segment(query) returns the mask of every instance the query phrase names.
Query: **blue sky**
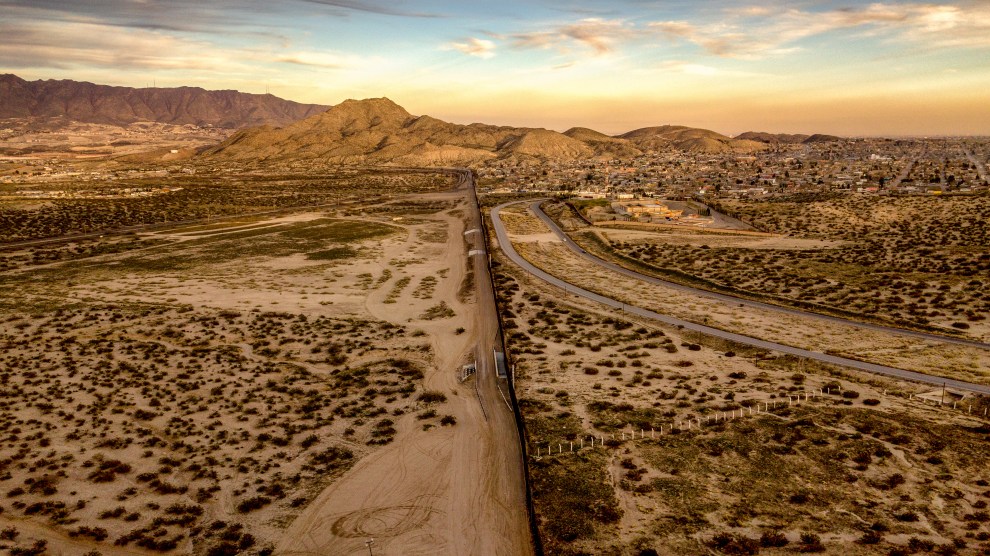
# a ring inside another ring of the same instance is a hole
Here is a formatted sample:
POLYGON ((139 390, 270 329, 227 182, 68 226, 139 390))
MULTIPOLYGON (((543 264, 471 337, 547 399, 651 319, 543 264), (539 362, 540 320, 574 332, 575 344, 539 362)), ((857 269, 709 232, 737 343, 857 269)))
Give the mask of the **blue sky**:
POLYGON ((333 104, 345 99, 387 96, 414 112, 463 123, 476 121, 564 129, 578 124, 614 134, 641 126, 671 123, 700 126, 732 134, 748 130, 837 133, 847 135, 990 134, 990 4, 984 0, 954 0, 942 2, 719 1, 521 2, 321 0, 239 0, 208 2, 200 0, 0 0, 0 70, 31 79, 64 78, 131 86, 195 86, 271 93, 294 100, 333 104))

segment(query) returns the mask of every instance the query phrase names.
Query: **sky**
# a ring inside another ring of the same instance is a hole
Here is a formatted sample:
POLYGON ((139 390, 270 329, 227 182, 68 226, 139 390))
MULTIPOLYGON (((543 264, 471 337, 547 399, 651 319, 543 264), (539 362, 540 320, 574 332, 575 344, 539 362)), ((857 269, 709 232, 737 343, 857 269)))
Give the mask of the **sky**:
POLYGON ((416 115, 426 114, 452 122, 542 127, 562 131, 577 125, 615 134, 650 125, 676 124, 707 128, 732 135, 751 130, 787 133, 829 133, 848 136, 990 135, 990 0, 904 1, 870 2, 819 0, 784 2, 773 0, 539 0, 457 1, 423 0, 0 0, 0 73, 13 73, 25 79, 69 79, 135 87, 187 85, 274 95, 302 102, 335 104, 349 98, 388 97, 416 115))

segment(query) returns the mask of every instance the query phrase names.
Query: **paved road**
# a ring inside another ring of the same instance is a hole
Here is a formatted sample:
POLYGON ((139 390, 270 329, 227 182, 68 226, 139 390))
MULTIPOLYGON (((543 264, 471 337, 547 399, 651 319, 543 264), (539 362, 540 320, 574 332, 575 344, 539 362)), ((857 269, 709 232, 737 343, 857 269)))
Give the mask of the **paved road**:
POLYGON ((984 182, 990 182, 990 177, 987 172, 987 163, 981 163, 973 153, 968 147, 964 147, 965 154, 970 161, 976 168, 978 174, 984 182))
MULTIPOLYGON (((508 237, 504 225, 499 216, 500 210, 506 206, 525 201, 517 201, 500 205, 492 209, 491 216, 495 232, 501 249, 513 262, 535 276, 568 292, 622 311, 631 314, 659 321, 670 325, 743 344, 878 374, 925 383, 984 394, 990 394, 990 386, 943 378, 907 370, 859 361, 763 340, 675 318, 621 302, 605 296, 580 288, 556 277, 532 265, 517 253, 508 237)), ((592 261, 613 270, 631 271, 609 264, 594 257, 587 257, 592 261)), ((569 246, 580 251, 569 239, 565 239, 569 246)), ((541 210, 536 214, 543 214, 541 210)), ((552 225, 555 230, 560 229, 552 225)))
POLYGON ((910 159, 904 167, 899 175, 889 184, 888 188, 893 189, 897 188, 909 175, 913 169, 918 159, 910 159))
POLYGON ((607 261, 588 253, 574 242, 539 206, 545 200, 539 200, 532 204, 531 209, 571 250, 587 260, 621 274, 653 284, 725 302, 809 318, 829 323, 853 326, 863 329, 899 335, 931 341, 943 342, 990 350, 990 344, 975 340, 910 330, 863 322, 766 303, 692 287, 643 274, 614 263, 607 261))

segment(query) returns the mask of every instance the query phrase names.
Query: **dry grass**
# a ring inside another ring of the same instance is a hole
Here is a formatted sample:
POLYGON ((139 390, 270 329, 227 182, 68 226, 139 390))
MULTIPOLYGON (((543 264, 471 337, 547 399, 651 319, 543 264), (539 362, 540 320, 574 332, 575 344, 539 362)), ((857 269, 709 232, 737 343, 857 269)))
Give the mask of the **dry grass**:
MULTIPOLYGON (((414 418, 425 374, 434 368, 432 349, 404 325, 370 314, 364 299, 375 294, 372 272, 386 267, 385 249, 417 252, 404 225, 391 223, 395 210, 386 217, 373 214, 360 222, 311 213, 219 225, 45 248, 54 255, 7 258, 16 267, 0 275, 0 285, 19 294, 0 299, 0 376, 5 385, 0 400, 0 547, 24 555, 45 544, 50 553, 86 553, 89 546, 109 555, 137 549, 188 554, 269 554, 285 528, 313 499, 361 459, 423 424, 414 418)), ((429 268, 419 284, 422 298, 434 296, 443 268, 429 268)), ((411 311, 426 311, 430 302, 403 298, 411 311)), ((410 283, 417 270, 407 267, 396 281, 410 283)), ((456 423, 454 416, 427 420, 431 426, 456 423)), ((57 222, 36 230, 57 229, 57 222)))
POLYGON ((919 197, 798 196, 767 202, 725 201, 721 208, 767 231, 799 237, 845 241, 841 247, 821 250, 773 250, 757 252, 749 249, 689 247, 663 244, 617 244, 621 253, 646 261, 671 266, 713 281, 793 299, 856 311, 865 315, 961 330, 983 337, 988 331, 985 319, 990 310, 990 301, 982 294, 990 267, 990 226, 990 209, 984 196, 919 197))
POLYGON ((535 265, 582 288, 610 296, 621 301, 687 320, 714 326, 722 329, 795 346, 923 372, 986 384, 990 376, 985 370, 990 361, 990 353, 982 349, 918 341, 885 333, 864 330, 853 326, 824 323, 801 316, 782 314, 775 310, 741 307, 734 303, 714 301, 708 298, 653 285, 590 264, 570 251, 566 246, 554 241, 521 241, 515 245, 517 251, 535 265))
MULTIPOLYGON (((990 428, 957 412, 921 407, 905 398, 918 388, 737 346, 635 320, 572 297, 523 275, 501 260, 496 267, 497 289, 514 359, 531 456, 530 468, 542 536, 550 554, 780 554, 821 549, 834 554, 895 554, 931 548, 938 553, 975 553, 990 549, 988 524, 980 520, 989 502, 985 466, 990 428), (670 425, 737 411, 761 402, 785 400, 774 412, 670 433, 670 425), (847 393, 787 408, 788 396, 823 388, 847 393), (590 436, 606 439, 606 447, 587 448, 590 436), (646 438, 629 440, 628 431, 643 428, 646 438), (577 448, 582 437, 586 448, 570 454, 570 441, 577 448), (650 426, 658 432, 663 425, 667 433, 650 438, 650 426), (560 444, 564 453, 547 456, 548 445, 556 452, 560 444)), ((579 273, 563 270, 572 279, 579 273)))

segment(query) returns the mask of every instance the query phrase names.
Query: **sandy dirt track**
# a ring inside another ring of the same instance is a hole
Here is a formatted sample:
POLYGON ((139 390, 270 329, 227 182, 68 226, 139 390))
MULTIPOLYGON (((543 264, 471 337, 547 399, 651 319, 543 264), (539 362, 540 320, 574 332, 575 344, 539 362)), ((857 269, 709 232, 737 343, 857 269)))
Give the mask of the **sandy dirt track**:
MULTIPOLYGON (((525 489, 511 412, 501 400, 491 400, 493 378, 481 374, 461 384, 457 376, 461 365, 472 360, 481 336, 483 315, 475 298, 461 304, 456 293, 466 271, 465 221, 448 213, 443 216, 448 231, 446 244, 426 254, 431 267, 451 269, 448 276, 438 285, 433 302, 443 301, 457 314, 453 318, 421 322, 422 305, 405 291, 397 303, 385 304, 389 283, 368 298, 366 309, 377 318, 415 326, 425 331, 437 356, 433 370, 427 372, 424 383, 428 390, 441 391, 449 398, 444 410, 457 417, 457 425, 427 432, 406 420, 395 442, 365 458, 315 499, 289 527, 275 553, 288 555, 368 554, 367 541, 374 539, 373 555, 477 554, 531 554, 524 494, 525 489), (474 380, 489 380, 476 390, 474 380), (457 327, 466 329, 467 333, 455 334, 457 327)), ((411 242, 390 247, 385 260, 416 250, 411 242)), ((459 204, 462 214, 473 209, 465 203, 459 204)))

